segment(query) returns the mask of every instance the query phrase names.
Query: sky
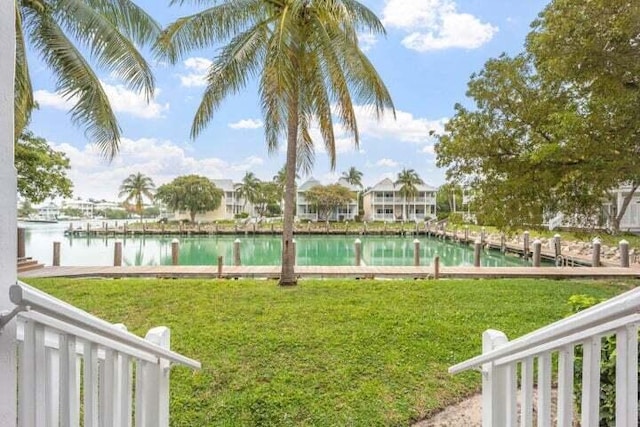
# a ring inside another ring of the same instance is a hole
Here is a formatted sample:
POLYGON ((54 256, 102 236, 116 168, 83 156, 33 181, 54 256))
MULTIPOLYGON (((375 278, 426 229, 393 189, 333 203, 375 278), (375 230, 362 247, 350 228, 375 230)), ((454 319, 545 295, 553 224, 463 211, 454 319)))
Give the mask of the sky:
MULTIPOLYGON (((445 171, 436 167, 431 131, 442 132, 457 102, 472 108, 473 103, 464 96, 471 73, 480 71, 486 61, 503 53, 514 54, 521 52, 531 23, 549 1, 538 0, 360 0, 380 17, 387 31, 387 38, 361 34, 360 43, 389 89, 396 109, 396 119, 389 113, 378 123, 365 105, 355 105, 361 139, 357 149, 352 139, 337 129, 337 161, 335 170, 331 170, 322 142, 318 140, 314 167, 311 175, 325 184, 334 183, 344 171, 353 166, 362 172, 364 186, 371 186, 385 178, 394 179, 402 168, 414 169, 427 184, 437 186, 445 183, 445 171)), ((30 129, 47 140, 54 149, 65 152, 71 161, 70 177, 74 183, 74 197, 117 200, 118 187, 129 174, 141 172, 151 177, 158 187, 180 175, 197 174, 213 179, 228 178, 238 182, 248 170, 263 180, 270 180, 284 163, 284 140, 279 151, 270 154, 266 147, 256 84, 252 82, 239 94, 226 99, 204 132, 195 141, 189 138, 190 126, 204 89, 204 76, 216 53, 216 46, 190 53, 174 66, 149 58, 156 78, 156 92, 150 103, 146 105, 143 96, 131 91, 107 72, 98 69, 98 74, 109 97, 123 131, 119 155, 110 162, 104 159, 80 127, 73 125, 68 114, 69 102, 55 92, 55 81, 49 71, 33 53, 30 62, 34 90, 40 109, 34 113, 30 129)), ((168 6, 168 0, 135 0, 163 26, 178 18, 199 11, 196 7, 168 6)))

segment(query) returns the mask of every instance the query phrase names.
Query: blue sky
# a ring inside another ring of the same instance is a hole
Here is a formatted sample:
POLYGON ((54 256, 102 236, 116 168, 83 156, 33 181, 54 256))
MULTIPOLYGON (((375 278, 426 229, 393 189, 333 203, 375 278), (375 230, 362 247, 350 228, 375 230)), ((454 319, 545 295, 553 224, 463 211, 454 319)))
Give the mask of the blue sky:
MULTIPOLYGON (((394 178, 402 168, 414 168, 428 184, 437 185, 444 183, 444 171, 436 168, 432 140, 428 135, 430 130, 441 131, 456 102, 469 105, 465 92, 470 75, 480 70, 487 60, 504 52, 513 54, 521 51, 530 23, 548 2, 539 0, 363 0, 383 21, 388 33, 386 38, 361 37, 361 43, 390 90, 397 110, 397 121, 389 114, 380 124, 368 115, 366 106, 356 106, 362 139, 359 149, 355 149, 352 142, 337 130, 338 144, 337 168, 331 172, 325 152, 318 150, 312 175, 326 184, 334 182, 342 172, 354 166, 363 172, 365 185, 372 185, 386 177, 394 178)), ((119 185, 130 173, 142 172, 152 177, 158 186, 180 175, 194 173, 213 178, 230 178, 239 181, 248 170, 264 180, 269 180, 284 163, 284 151, 270 155, 265 146, 256 86, 251 83, 241 94, 228 98, 205 131, 194 142, 189 139, 190 125, 203 91, 203 74, 216 52, 212 49, 194 52, 174 66, 154 62, 153 68, 157 79, 157 91, 151 103, 145 106, 142 97, 128 90, 106 73, 99 73, 123 129, 121 153, 110 163, 102 159, 81 128, 72 125, 67 113, 68 103, 55 93, 55 83, 47 69, 34 56, 30 65, 40 111, 35 112, 30 128, 38 135, 46 138, 55 149, 65 151, 71 159, 71 177, 75 185, 75 197, 116 199, 119 185)), ((153 0, 137 0, 164 26, 177 17, 193 13, 197 8, 168 7, 168 2, 153 0)))

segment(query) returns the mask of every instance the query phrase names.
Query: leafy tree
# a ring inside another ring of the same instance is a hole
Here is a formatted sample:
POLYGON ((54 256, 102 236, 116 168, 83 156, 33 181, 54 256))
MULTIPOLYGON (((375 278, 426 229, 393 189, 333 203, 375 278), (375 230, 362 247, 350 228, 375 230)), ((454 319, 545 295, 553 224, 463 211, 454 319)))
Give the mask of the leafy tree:
POLYGON ((397 179, 394 183, 394 186, 400 186, 399 191, 404 200, 403 215, 403 219, 408 219, 407 200, 409 198, 415 199, 418 193, 417 185, 424 184, 424 181, 419 176, 417 172, 413 169, 408 169, 404 168, 398 175, 397 179))
POLYGON ((67 207, 62 209, 62 214, 68 217, 75 218, 79 218, 83 217, 83 213, 81 209, 77 208, 76 208, 67 207))
POLYGON ((183 210, 189 212, 191 222, 195 222, 195 215, 198 213, 203 213, 217 209, 220 205, 224 194, 222 190, 218 188, 206 177, 195 175, 179 176, 171 182, 158 187, 155 198, 166 204, 168 208, 176 211, 183 210))
POLYGON ((278 214, 280 210, 278 204, 281 199, 281 194, 277 184, 274 182, 259 182, 253 203, 257 212, 260 216, 265 216, 269 211, 274 212, 274 204, 277 209, 278 214))
POLYGON ((116 220, 121 219, 126 219, 130 216, 126 210, 114 209, 107 208, 104 212, 104 217, 108 219, 112 219, 116 220))
POLYGON ((150 68, 135 46, 147 45, 156 39, 160 31, 159 25, 131 0, 120 0, 116 2, 108 0, 16 0, 16 61, 15 84, 15 131, 18 136, 25 129, 35 104, 27 60, 27 43, 31 46, 55 75, 57 91, 74 105, 70 111, 73 122, 84 125, 91 141, 96 143, 107 157, 111 158, 117 153, 121 132, 107 96, 99 79, 82 53, 87 51, 101 68, 122 79, 131 90, 142 91, 148 99, 154 94, 154 80, 150 68))
POLYGON ((362 179, 363 173, 354 167, 352 166, 347 171, 343 172, 341 177, 350 184, 358 187, 363 188, 362 179))
POLYGON ((258 196, 259 188, 261 181, 256 177, 254 173, 250 172, 246 172, 241 182, 236 189, 236 194, 240 197, 244 199, 243 209, 246 208, 247 201, 248 203, 255 204, 258 196))
POLYGON ((225 97, 238 92, 253 78, 259 79, 259 93, 264 117, 266 142, 271 152, 276 151, 284 135, 287 141, 286 170, 281 285, 296 285, 292 245, 295 196, 295 176, 298 168, 309 170, 314 158, 314 142, 311 137, 310 126, 317 123, 332 166, 335 167, 336 154, 333 111, 344 129, 353 136, 354 145, 360 144, 353 102, 370 103, 378 117, 393 106, 389 93, 375 69, 358 46, 358 33, 384 34, 384 27, 372 11, 354 0, 314 1, 309 0, 247 1, 223 0, 199 13, 179 19, 165 30, 160 40, 160 47, 173 62, 192 50, 223 44, 207 75, 207 86, 192 125, 191 136, 196 137, 201 133, 225 97))
POLYGON ((15 160, 18 182, 18 193, 24 198, 33 203, 42 203, 46 198, 61 197, 71 197, 73 185, 66 172, 70 169, 69 160, 64 153, 53 150, 43 138, 34 136, 32 132, 26 131, 20 135, 15 144, 15 160))
POLYGON ((319 219, 328 220, 329 215, 338 207, 348 205, 348 203, 354 199, 355 195, 352 191, 341 185, 336 184, 326 186, 318 185, 311 188, 305 193, 305 198, 308 202, 316 207, 318 213, 319 219))
POLYGON ((436 148, 438 166, 447 167, 449 181, 465 184, 475 193, 474 205, 480 217, 498 226, 510 227, 541 223, 545 213, 561 212, 583 225, 592 224, 609 192, 625 183, 631 183, 632 192, 611 222, 615 230, 640 181, 640 81, 637 38, 640 8, 629 10, 627 1, 605 2, 601 0, 585 3, 574 0, 554 0, 541 14, 528 38, 526 51, 512 58, 505 56, 488 61, 482 71, 470 79, 467 95, 477 103, 473 111, 456 104, 456 115, 446 124, 446 134, 440 136, 436 148))
POLYGON ((155 189, 155 185, 150 177, 149 177, 139 172, 138 173, 129 175, 122 183, 119 190, 119 197, 125 197, 124 204, 129 205, 132 201, 134 202, 133 206, 134 210, 140 217, 142 222, 143 210, 143 199, 146 198, 151 201, 153 200, 153 193, 155 189))
POLYGON ((462 206, 463 199, 462 195, 463 192, 461 187, 453 183, 446 183, 438 188, 436 195, 437 212, 440 213, 447 214, 458 211, 462 206))

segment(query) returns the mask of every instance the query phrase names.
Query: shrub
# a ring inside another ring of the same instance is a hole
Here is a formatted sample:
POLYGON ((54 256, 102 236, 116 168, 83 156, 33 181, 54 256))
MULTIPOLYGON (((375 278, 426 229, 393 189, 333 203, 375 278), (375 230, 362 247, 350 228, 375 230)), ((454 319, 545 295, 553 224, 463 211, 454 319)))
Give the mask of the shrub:
POLYGON ((245 219, 249 217, 249 214, 246 212, 241 212, 234 215, 235 220, 236 219, 245 219))
MULTIPOLYGON (((616 337, 613 335, 604 338, 602 342, 601 353, 600 380, 600 419, 599 426, 604 427, 612 427, 616 425, 615 420, 615 391, 616 369, 616 337)), ((578 412, 580 410, 582 383, 582 367, 583 351, 582 346, 575 346, 575 353, 574 376, 574 393, 578 407, 578 412)), ((572 295, 569 299, 569 304, 574 314, 597 304, 603 301, 593 297, 585 295, 572 295)), ((639 384, 638 397, 640 401, 640 384, 639 384)), ((637 424, 640 425, 640 413, 637 424)))

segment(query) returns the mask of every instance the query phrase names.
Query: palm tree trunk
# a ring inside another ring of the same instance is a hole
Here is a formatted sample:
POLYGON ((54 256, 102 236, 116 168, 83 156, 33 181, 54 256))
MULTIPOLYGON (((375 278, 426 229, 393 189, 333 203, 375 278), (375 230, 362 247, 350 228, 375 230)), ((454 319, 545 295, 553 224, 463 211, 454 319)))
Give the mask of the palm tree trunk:
POLYGON ((297 154, 298 114, 298 100, 296 95, 290 101, 288 114, 287 135, 287 151, 285 168, 286 172, 284 202, 283 228, 282 245, 282 266, 281 275, 279 283, 280 286, 293 286, 297 285, 297 281, 294 270, 295 258, 295 254, 293 250, 293 234, 295 191, 295 181, 297 165, 297 154))

